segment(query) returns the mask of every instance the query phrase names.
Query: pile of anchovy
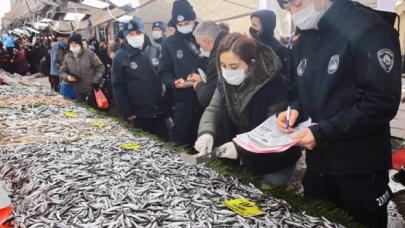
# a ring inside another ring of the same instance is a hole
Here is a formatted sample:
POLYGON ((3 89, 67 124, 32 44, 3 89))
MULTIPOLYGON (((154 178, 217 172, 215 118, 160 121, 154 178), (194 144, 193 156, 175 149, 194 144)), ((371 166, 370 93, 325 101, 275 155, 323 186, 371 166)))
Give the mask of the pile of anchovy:
POLYGON ((23 106, 19 105, 18 106, 0 107, 0 125, 2 129, 0 133, 0 146, 9 145, 54 142, 76 141, 82 138, 90 139, 91 138, 118 138, 127 137, 130 135, 129 131, 121 127, 114 122, 106 118, 102 119, 98 118, 81 107, 53 105, 27 105, 23 106), (78 116, 74 118, 66 117, 64 113, 68 111, 72 111, 78 116), (94 124, 101 124, 105 126, 94 126, 94 124))
POLYGON ((294 212, 285 201, 267 196, 251 184, 242 184, 236 178, 222 175, 202 165, 194 166, 181 161, 178 154, 163 148, 162 144, 144 137, 136 137, 110 120, 97 117, 82 108, 70 104, 52 105, 35 104, 21 105, 19 101, 13 105, 12 96, 21 95, 34 96, 42 91, 19 82, 17 76, 8 76, 6 82, 10 85, 0 86, 0 95, 10 98, 8 104, 0 109, 0 178, 5 184, 4 188, 9 192, 13 207, 13 216, 7 221, 17 227, 81 227, 85 228, 100 227, 343 227, 325 219, 294 212), (258 206, 265 214, 252 217, 242 217, 224 206, 224 201, 241 197, 245 198, 258 206), (125 150, 120 147, 123 143, 135 143, 141 147, 135 150, 125 150), (93 121, 100 121, 107 124, 103 127, 90 126, 93 121), (78 115, 74 118, 65 117, 65 111, 73 111, 78 115), (26 90, 21 94, 21 87, 26 90))
POLYGON ((52 143, 44 145, 19 146, 0 149, 0 178, 7 183, 15 209, 14 221, 22 227, 201 227, 224 226, 249 227, 253 226, 266 227, 340 227, 324 219, 291 212, 287 203, 281 200, 267 197, 252 185, 241 184, 237 179, 221 175, 205 167, 186 164, 179 159, 178 155, 166 150, 154 141, 144 138, 138 138, 136 142, 141 146, 141 150, 127 151, 118 147, 124 140, 98 140, 80 141, 67 144, 52 143), (224 207, 222 203, 226 200, 243 197, 253 202, 267 214, 261 216, 244 218, 224 207))

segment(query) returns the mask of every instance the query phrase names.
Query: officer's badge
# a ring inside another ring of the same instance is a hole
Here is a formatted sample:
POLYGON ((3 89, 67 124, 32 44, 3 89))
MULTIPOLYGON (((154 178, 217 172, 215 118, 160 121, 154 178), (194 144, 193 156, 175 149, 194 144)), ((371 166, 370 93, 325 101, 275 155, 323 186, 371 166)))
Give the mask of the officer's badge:
POLYGON ((379 51, 378 52, 378 56, 379 62, 382 68, 388 73, 390 73, 394 65, 394 56, 393 52, 389 49, 383 49, 379 51))
POLYGON ((184 21, 184 19, 185 19, 183 15, 179 15, 177 18, 177 21, 180 22, 184 21))
POLYGON ((176 55, 176 56, 178 59, 182 59, 184 55, 183 51, 181 50, 177 50, 176 55))
POLYGON ((328 74, 334 74, 338 69, 340 61, 340 59, 339 55, 335 55, 331 57, 328 67, 328 74))
POLYGON ((159 23, 157 23, 156 22, 155 27, 159 27, 159 23))
POLYGON ((304 60, 303 58, 297 68, 297 75, 299 76, 303 76, 304 73, 307 65, 307 59, 305 58, 304 60))
POLYGON ((130 64, 130 68, 134 70, 135 70, 139 67, 138 66, 136 62, 131 62, 130 64))

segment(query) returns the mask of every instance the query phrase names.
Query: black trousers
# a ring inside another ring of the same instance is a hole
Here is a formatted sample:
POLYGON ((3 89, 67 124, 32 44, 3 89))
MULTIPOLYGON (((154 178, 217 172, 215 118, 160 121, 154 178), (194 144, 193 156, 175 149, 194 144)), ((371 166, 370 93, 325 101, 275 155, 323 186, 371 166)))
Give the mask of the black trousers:
POLYGON ((387 206, 392 194, 388 184, 389 180, 388 171, 386 172, 376 173, 364 175, 338 175, 334 176, 328 175, 321 175, 313 173, 307 171, 303 179, 304 193, 305 196, 324 199, 335 203, 339 206, 347 210, 355 219, 369 227, 387 227, 387 206))
POLYGON ((175 110, 174 121, 175 127, 174 125, 173 138, 173 142, 180 145, 184 145, 193 146, 197 138, 198 129, 200 120, 202 115, 202 113, 198 112, 192 112, 177 110, 175 110))
POLYGON ((133 127, 137 128, 149 133, 157 135, 160 138, 165 140, 169 140, 170 138, 170 134, 169 129, 167 125, 167 116, 165 115, 161 115, 155 118, 137 118, 132 121, 132 123, 133 127))
POLYGON ((60 78, 59 76, 49 75, 51 76, 48 76, 51 87, 55 92, 59 92, 60 78))

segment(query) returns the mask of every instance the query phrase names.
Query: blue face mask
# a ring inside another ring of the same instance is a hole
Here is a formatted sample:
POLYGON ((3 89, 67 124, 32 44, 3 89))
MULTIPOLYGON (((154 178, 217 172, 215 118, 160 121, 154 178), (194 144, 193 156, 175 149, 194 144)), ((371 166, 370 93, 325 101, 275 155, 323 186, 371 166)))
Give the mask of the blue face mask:
POLYGON ((61 48, 66 49, 68 47, 68 43, 65 41, 62 40, 58 42, 58 46, 61 48))

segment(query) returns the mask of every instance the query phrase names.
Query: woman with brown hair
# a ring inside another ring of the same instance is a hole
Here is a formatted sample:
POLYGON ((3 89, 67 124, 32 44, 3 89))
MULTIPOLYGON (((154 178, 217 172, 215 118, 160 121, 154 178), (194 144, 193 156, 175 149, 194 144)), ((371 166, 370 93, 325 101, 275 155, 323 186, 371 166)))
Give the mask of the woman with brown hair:
POLYGON ((281 63, 279 59, 272 49, 259 43, 248 36, 237 33, 233 33, 225 37, 220 46, 217 55, 217 64, 219 79, 219 83, 212 100, 202 116, 199 127, 199 137, 195 144, 196 150, 203 154, 211 152, 214 145, 224 144, 218 149, 225 152, 220 155, 225 158, 235 159, 240 158, 246 170, 253 175, 257 176, 273 186, 277 186, 286 184, 294 170, 296 162, 301 155, 300 148, 293 148, 278 154, 258 154, 244 150, 231 141, 238 134, 244 133, 252 130, 271 116, 286 110, 289 102, 287 91, 280 76, 281 63), (224 142, 218 142, 218 135, 222 135, 226 138, 224 142), (217 129, 219 121, 223 124, 223 129, 217 129))

